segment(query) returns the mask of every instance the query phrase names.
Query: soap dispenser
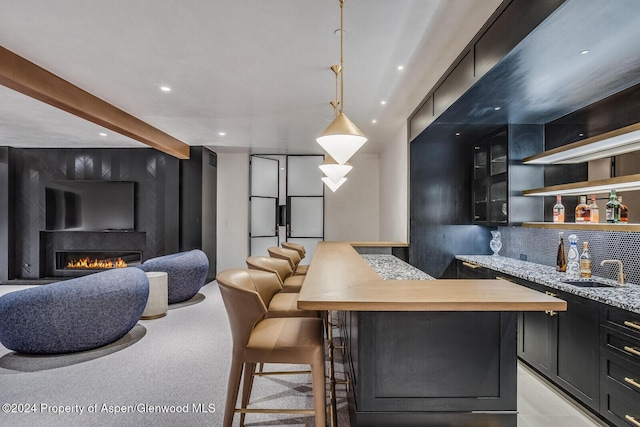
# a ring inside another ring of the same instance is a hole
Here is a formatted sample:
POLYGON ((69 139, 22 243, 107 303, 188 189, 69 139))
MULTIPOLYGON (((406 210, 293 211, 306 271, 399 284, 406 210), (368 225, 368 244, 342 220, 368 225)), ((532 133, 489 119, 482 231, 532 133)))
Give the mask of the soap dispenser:
POLYGON ((577 236, 574 234, 570 234, 568 238, 570 245, 567 256, 567 277, 576 279, 580 278, 580 255, 577 248, 577 236))

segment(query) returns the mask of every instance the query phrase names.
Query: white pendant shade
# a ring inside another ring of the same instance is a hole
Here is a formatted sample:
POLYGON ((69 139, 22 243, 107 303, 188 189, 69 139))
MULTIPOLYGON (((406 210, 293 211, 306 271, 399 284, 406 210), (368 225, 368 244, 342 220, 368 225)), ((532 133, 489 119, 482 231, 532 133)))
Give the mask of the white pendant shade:
POLYGON ((360 130, 348 119, 344 112, 340 112, 336 118, 332 121, 322 133, 322 135, 316 139, 318 143, 329 155, 335 159, 338 164, 345 164, 367 140, 360 130))
POLYGON ((342 165, 337 163, 330 155, 324 161, 319 167, 324 174, 332 181, 335 183, 337 183, 349 173, 353 167, 348 163, 342 165))
POLYGON ((347 181, 347 178, 342 178, 338 183, 334 183, 330 178, 326 177, 321 177, 322 181, 330 188, 332 192, 334 192, 347 181))

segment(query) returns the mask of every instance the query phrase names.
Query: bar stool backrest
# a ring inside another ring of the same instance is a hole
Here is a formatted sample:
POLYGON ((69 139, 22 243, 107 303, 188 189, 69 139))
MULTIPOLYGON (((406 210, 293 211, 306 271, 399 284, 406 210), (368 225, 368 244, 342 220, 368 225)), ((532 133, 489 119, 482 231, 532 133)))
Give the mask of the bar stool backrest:
POLYGON ((297 266, 301 260, 300 256, 297 251, 289 249, 278 247, 269 247, 268 250, 269 255, 272 257, 288 260, 291 266, 292 270, 296 271, 295 270, 297 266))
POLYGON ((293 271, 289 261, 282 259, 264 256, 251 256, 247 258, 246 262, 249 269, 260 270, 276 273, 282 285, 285 279, 292 275, 293 271))
POLYGON ((264 318, 267 312, 267 308, 257 292, 255 290, 245 287, 247 277, 251 280, 246 270, 234 269, 221 271, 216 277, 230 324, 233 342, 234 354, 245 349, 252 331, 256 324, 264 318))
POLYGON ((283 289, 275 273, 257 270, 237 269, 231 270, 226 270, 220 274, 216 278, 218 282, 248 290, 257 292, 266 307, 268 307, 273 297, 283 289))
POLYGON ((306 250, 304 246, 300 244, 286 241, 281 243, 281 246, 286 249, 296 250, 299 254, 302 260, 303 259, 304 259, 306 255, 306 250))

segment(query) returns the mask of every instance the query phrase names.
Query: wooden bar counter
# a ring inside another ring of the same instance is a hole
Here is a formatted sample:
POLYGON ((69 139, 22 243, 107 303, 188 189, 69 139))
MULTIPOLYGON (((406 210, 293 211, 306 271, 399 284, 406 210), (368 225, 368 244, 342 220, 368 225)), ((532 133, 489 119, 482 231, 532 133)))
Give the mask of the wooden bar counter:
POLYGON ((352 425, 363 426, 413 425, 464 426, 516 426, 517 365, 516 342, 518 311, 565 311, 566 301, 502 280, 383 280, 347 242, 319 242, 310 266, 298 302, 298 308, 314 310, 339 310, 347 352, 347 364, 352 384, 349 400, 352 425))

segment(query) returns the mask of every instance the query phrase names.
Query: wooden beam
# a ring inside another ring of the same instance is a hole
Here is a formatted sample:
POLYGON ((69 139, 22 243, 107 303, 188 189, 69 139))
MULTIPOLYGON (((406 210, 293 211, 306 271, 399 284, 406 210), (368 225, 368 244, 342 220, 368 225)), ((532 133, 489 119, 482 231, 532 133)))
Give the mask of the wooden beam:
POLYGON ((171 155, 180 159, 188 159, 190 147, 186 144, 95 96, 59 77, 12 52, 0 46, 0 84, 26 95, 138 141, 171 155))

